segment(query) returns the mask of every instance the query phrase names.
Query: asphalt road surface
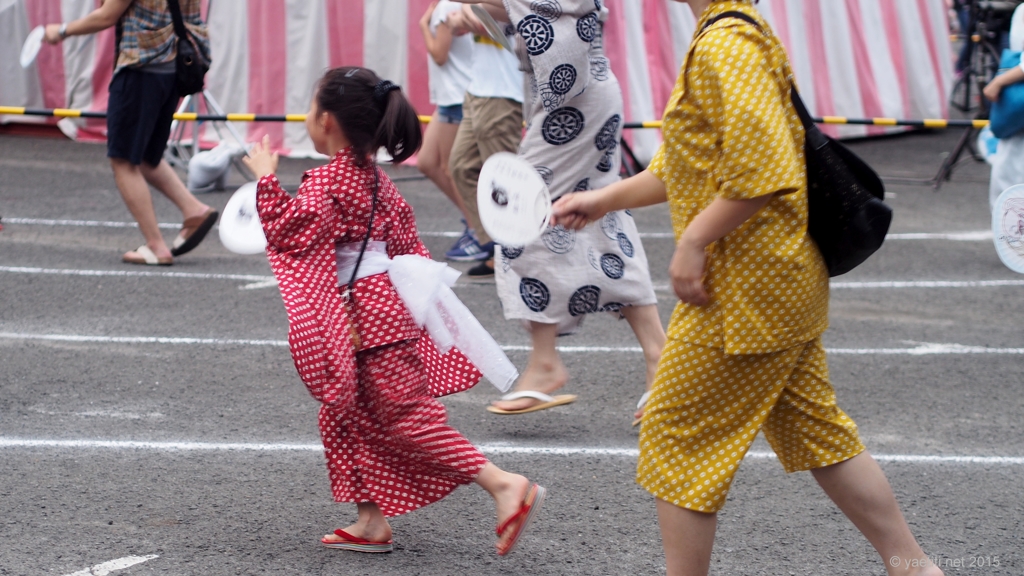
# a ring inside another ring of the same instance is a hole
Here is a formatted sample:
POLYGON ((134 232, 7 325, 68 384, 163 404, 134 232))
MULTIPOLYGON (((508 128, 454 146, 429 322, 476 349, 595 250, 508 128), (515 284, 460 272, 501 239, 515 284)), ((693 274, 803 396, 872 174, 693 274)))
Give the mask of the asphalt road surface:
MULTIPOLYGON (((332 503, 316 426, 316 405, 298 379, 286 346, 286 316, 264 256, 237 256, 222 247, 215 232, 196 250, 162 269, 121 264, 120 255, 142 241, 117 193, 102 146, 10 136, 0 138, 0 403, 0 574, 334 575, 339 574, 659 574, 664 568, 652 498, 634 484, 637 434, 629 420, 644 383, 642 360, 627 324, 605 315, 589 318, 579 334, 561 340, 577 403, 529 415, 501 418, 483 409, 499 393, 487 383, 445 400, 451 422, 504 468, 527 475, 551 490, 543 515, 509 558, 493 553, 493 508, 478 486, 463 487, 438 504, 394 520, 396 551, 389 555, 363 555, 321 548, 319 536, 354 519, 354 506, 332 503)), ((949 574, 1024 575, 1024 306, 1024 278, 1001 265, 990 242, 986 166, 968 162, 940 190, 892 181, 894 177, 930 177, 960 132, 948 131, 853 143, 888 181, 895 214, 891 240, 865 265, 833 282, 830 331, 824 336, 840 404, 858 423, 869 449, 879 458, 921 545, 949 574)), ((721 516, 711 573, 719 575, 884 575, 883 561, 805 473, 786 475, 760 438, 740 471, 721 516)), ((399 181, 430 250, 440 256, 461 229, 456 212, 426 180, 399 181)), ((504 321, 493 283, 458 282, 457 293, 522 369, 529 337, 517 323, 504 321)), ((664 206, 635 211, 659 294, 659 311, 666 322, 675 302, 666 277, 673 239, 664 206)), ((181 216, 157 194, 156 209, 169 241, 181 216)), ((294 186, 313 161, 284 160, 281 180, 294 186)), ((229 191, 204 195, 204 201, 223 208, 229 191)), ((391 175, 412 178, 416 171, 397 167, 391 175)), ((233 174, 231 191, 243 182, 233 174)))

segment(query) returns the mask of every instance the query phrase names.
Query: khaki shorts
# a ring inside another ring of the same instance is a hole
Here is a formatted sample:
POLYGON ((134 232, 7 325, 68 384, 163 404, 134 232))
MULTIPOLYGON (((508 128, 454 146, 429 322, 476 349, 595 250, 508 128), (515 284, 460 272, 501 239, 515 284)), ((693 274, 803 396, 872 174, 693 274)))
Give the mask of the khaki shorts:
POLYGON ((470 226, 476 233, 480 244, 485 244, 491 240, 481 225, 477 205, 477 183, 483 162, 496 152, 517 153, 522 136, 523 124, 522 103, 504 98, 479 98, 467 93, 463 108, 463 117, 458 129, 451 153, 449 165, 452 178, 470 216, 470 226))

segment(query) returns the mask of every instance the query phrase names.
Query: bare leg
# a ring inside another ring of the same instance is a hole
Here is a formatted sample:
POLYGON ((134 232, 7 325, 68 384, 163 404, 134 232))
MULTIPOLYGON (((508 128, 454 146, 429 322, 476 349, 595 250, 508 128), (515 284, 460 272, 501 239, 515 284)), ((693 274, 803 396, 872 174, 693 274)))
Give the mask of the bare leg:
POLYGON ((467 223, 471 221, 461 196, 456 189, 448 168, 451 152, 458 129, 458 124, 451 124, 440 121, 437 113, 435 112, 425 132, 423 142, 417 156, 417 168, 434 183, 459 210, 467 223))
MULTIPOLYGON (((515 385, 515 391, 528 390, 550 394, 564 386, 568 379, 568 373, 555 347, 558 331, 557 324, 547 324, 535 322, 530 322, 531 330, 532 348, 527 367, 515 385)), ((519 410, 538 404, 538 400, 530 398, 523 398, 518 400, 508 401, 496 401, 491 404, 505 410, 519 410)))
POLYGON ((813 476, 829 497, 864 535, 882 557, 889 575, 939 576, 943 573, 938 567, 926 562, 927 558, 906 523, 887 479, 875 460, 865 451, 855 457, 838 464, 812 470, 813 476))
MULTIPOLYGON (((357 522, 343 529, 347 533, 353 536, 374 542, 385 542, 392 539, 392 530, 386 518, 375 503, 369 502, 357 503, 358 515, 357 522)), ((331 542, 340 542, 345 540, 335 534, 331 533, 324 536, 324 540, 331 542)))
POLYGON ((497 509, 497 525, 499 525, 512 515, 518 511, 531 485, 528 479, 523 476, 504 471, 489 461, 477 476, 475 482, 484 489, 494 498, 497 509))
POLYGON ((666 501, 657 499, 656 506, 666 561, 666 576, 704 576, 708 575, 717 522, 717 515, 698 512, 677 506, 666 501))
POLYGON ((187 188, 170 165, 164 159, 156 167, 143 163, 138 167, 147 182, 161 192, 179 208, 185 218, 203 215, 209 207, 197 199, 187 188))
MULTIPOLYGON (((629 306, 622 309, 622 314, 630 324, 643 350, 646 365, 645 390, 650 390, 656 373, 661 354, 666 342, 666 335, 661 323, 656 304, 645 306, 629 306)), ((640 418, 643 414, 643 409, 638 409, 633 417, 640 418)))
POLYGON ((135 165, 124 159, 110 158, 116 185, 127 207, 139 226, 141 232, 145 239, 147 245, 157 258, 171 258, 171 253, 165 242, 159 229, 148 184, 139 166, 135 165))

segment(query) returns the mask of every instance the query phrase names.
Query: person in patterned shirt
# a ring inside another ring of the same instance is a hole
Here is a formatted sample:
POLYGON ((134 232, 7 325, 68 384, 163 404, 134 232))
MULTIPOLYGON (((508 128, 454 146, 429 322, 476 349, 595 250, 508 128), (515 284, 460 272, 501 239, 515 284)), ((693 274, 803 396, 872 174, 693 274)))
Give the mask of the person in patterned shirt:
POLYGON ((523 476, 500 470, 446 422, 445 408, 435 397, 469 388, 479 381, 482 373, 455 347, 443 355, 410 313, 387 273, 355 274, 375 255, 377 262, 410 255, 430 257, 417 232, 413 213, 388 177, 371 161, 378 148, 385 148, 397 163, 416 153, 422 139, 416 113, 398 87, 361 67, 330 69, 321 80, 305 123, 316 150, 331 157, 330 163, 307 172, 295 198, 283 190, 276 176, 277 156, 269 151, 269 139, 256 146, 245 161, 258 177, 257 206, 267 239, 267 255, 278 281, 289 319, 289 343, 297 371, 312 395, 321 403, 319 424, 335 501, 357 503, 358 522, 322 538, 324 546, 363 552, 390 552, 393 548, 389 517, 407 513, 442 499, 459 485, 476 483, 492 494, 497 508, 499 555, 508 554, 539 509, 546 491, 523 476), (351 270, 338 273, 343 264, 351 270))
POLYGON ((662 145, 646 171, 592 193, 566 195, 553 206, 557 223, 577 229, 611 211, 668 202, 677 244, 668 272, 679 302, 669 323, 668 339, 642 422, 637 482, 655 496, 669 575, 708 574, 717 519, 736 471, 759 431, 763 431, 787 472, 810 470, 823 489, 869 540, 883 558, 889 574, 941 575, 925 555, 907 526, 884 473, 862 444, 855 424, 837 405, 821 340, 828 323, 828 274, 822 258, 807 231, 807 189, 803 126, 789 97, 793 77, 784 49, 749 0, 687 0, 700 22, 664 116, 662 145))
MULTIPOLYGON (((163 266, 172 265, 174 257, 185 254, 197 247, 217 221, 218 211, 195 198, 163 156, 180 96, 176 86, 175 63, 178 42, 167 0, 105 0, 102 5, 83 17, 66 23, 46 25, 44 40, 55 45, 70 36, 93 34, 116 26, 117 34, 115 69, 109 88, 107 111, 107 151, 117 187, 127 208, 137 222, 146 243, 122 256, 122 261, 133 264, 163 266), (183 221, 181 231, 169 247, 159 229, 149 185, 159 190, 181 210, 183 221)), ((209 46, 207 28, 200 15, 200 0, 178 0, 183 23, 196 48, 209 59, 209 46)))

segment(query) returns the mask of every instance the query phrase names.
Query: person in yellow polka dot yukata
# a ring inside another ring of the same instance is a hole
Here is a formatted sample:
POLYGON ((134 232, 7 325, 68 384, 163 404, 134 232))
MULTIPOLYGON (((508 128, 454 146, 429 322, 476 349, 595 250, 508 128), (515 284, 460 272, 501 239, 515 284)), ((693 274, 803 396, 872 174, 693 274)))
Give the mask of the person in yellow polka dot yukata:
POLYGON ((827 327, 829 289, 827 267, 806 229, 808 219, 804 129, 789 97, 793 79, 785 50, 749 0, 687 0, 700 22, 664 116, 662 145, 646 171, 596 191, 566 195, 553 206, 556 222, 575 229, 612 211, 668 202, 677 243, 669 268, 673 289, 680 300, 670 320, 668 339, 642 421, 637 482, 655 496, 668 575, 708 574, 717 519, 741 460, 762 429, 787 472, 810 470, 823 489, 880 553, 890 574, 939 575, 909 530, 884 473, 859 440, 856 424, 837 406, 820 337, 827 327), (738 11, 754 22, 735 16, 738 11))

